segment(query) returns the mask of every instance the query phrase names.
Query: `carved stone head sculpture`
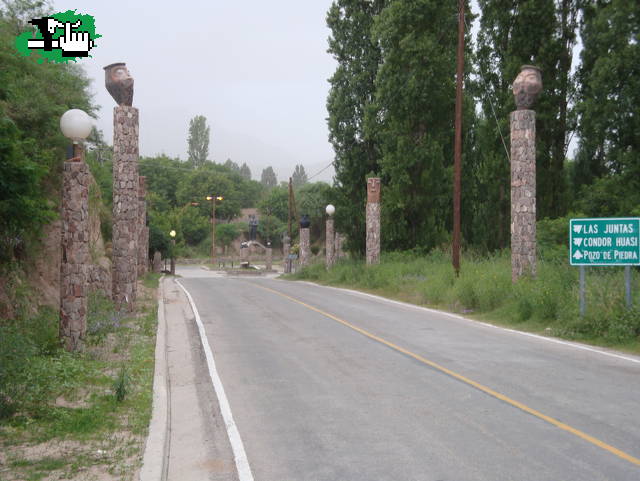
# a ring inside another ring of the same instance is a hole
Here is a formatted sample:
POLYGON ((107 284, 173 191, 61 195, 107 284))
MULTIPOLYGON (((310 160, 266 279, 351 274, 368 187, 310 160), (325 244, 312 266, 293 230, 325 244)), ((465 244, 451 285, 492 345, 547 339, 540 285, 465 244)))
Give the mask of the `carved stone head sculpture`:
POLYGON ((381 182, 380 178, 371 178, 367 178, 367 203, 380 203, 380 188, 381 182))
POLYGON ((105 82, 106 88, 118 105, 125 106, 132 106, 134 80, 131 76, 127 68, 125 63, 114 63, 105 67, 105 82))
POLYGON ((534 66, 528 65, 523 65, 519 74, 513 83, 512 90, 515 98, 515 102, 518 110, 530 109, 534 103, 542 89, 542 78, 540 69, 534 66))

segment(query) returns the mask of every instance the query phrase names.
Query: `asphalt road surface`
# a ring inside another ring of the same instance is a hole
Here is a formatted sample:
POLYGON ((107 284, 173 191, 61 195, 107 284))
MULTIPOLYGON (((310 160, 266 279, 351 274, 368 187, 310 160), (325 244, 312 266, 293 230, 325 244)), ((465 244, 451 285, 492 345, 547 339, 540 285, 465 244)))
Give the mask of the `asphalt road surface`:
POLYGON ((256 481, 467 481, 533 481, 640 480, 640 358, 610 355, 491 327, 457 317, 347 291, 287 281, 246 278, 181 278, 196 304, 256 481))

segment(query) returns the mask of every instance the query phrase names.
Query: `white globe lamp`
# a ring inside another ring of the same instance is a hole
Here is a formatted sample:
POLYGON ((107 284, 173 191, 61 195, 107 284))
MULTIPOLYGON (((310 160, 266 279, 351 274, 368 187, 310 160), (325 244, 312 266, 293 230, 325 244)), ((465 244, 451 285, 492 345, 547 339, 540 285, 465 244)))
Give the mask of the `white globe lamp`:
POLYGON ((332 216, 335 212, 335 208, 332 204, 328 204, 330 205, 327 205, 325 210, 326 210, 327 215, 332 216))
POLYGON ((65 112, 60 119, 60 127, 63 134, 64 135, 75 143, 77 143, 87 138, 91 132, 93 125, 93 121, 87 113, 79 109, 72 109, 65 112))

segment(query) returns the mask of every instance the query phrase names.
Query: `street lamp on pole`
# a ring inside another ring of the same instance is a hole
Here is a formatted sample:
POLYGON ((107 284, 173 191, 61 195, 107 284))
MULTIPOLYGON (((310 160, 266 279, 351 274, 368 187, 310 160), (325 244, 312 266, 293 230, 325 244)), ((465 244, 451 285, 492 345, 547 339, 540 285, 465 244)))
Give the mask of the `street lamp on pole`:
POLYGON ((60 283, 60 314, 59 335, 67 351, 82 351, 86 332, 87 288, 86 269, 90 261, 89 245, 88 196, 89 172, 83 157, 82 142, 91 132, 93 123, 88 114, 81 110, 73 109, 64 113, 60 119, 60 127, 63 134, 73 142, 73 146, 69 153, 63 167, 61 214, 62 221, 61 242, 60 283))
POLYGON ((224 198, 221 196, 216 196, 210 195, 206 197, 206 200, 211 201, 212 205, 212 238, 211 257, 211 261, 213 266, 215 267, 215 211, 216 201, 222 201, 224 198))
POLYGON ((333 214, 335 213, 335 207, 331 204, 327 204, 325 211, 327 215, 325 235, 326 239, 325 242, 326 260, 325 262, 327 269, 331 268, 335 262, 335 235, 333 214))
POLYGON ((171 262, 170 269, 171 275, 175 275, 175 252, 174 254, 175 246, 175 240, 176 232, 175 230, 171 230, 169 234, 172 239, 172 243, 171 262))

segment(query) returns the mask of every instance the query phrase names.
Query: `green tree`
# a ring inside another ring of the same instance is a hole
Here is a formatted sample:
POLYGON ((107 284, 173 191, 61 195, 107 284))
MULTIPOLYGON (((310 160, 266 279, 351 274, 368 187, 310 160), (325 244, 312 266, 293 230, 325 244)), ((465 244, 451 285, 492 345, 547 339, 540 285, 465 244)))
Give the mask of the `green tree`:
POLYGON ((156 157, 141 157, 139 161, 139 174, 146 177, 146 186, 148 192, 153 192, 159 195, 168 202, 170 206, 177 207, 176 192, 179 182, 192 171, 190 168, 186 167, 185 163, 177 159, 170 158, 165 155, 161 155, 156 157))
POLYGON ((195 201, 199 203, 198 210, 210 219, 211 201, 206 200, 206 196, 222 196, 224 200, 216 202, 216 219, 232 220, 240 214, 242 194, 238 191, 238 183, 234 183, 231 177, 211 163, 203 168, 189 172, 179 181, 176 193, 178 206, 183 206, 195 201))
POLYGON ((278 184, 276 175, 272 167, 270 166, 262 170, 261 178, 261 182, 265 187, 270 189, 276 187, 278 184))
POLYGON ((51 12, 47 3, 31 1, 4 1, 0 6, 0 95, 0 200, 0 223, 3 228, 0 234, 0 246, 2 259, 25 258, 30 254, 30 241, 38 238, 44 225, 56 212, 60 196, 60 170, 69 142, 61 133, 59 127, 60 116, 69 108, 79 108, 92 115, 94 110, 89 89, 89 82, 81 68, 74 65, 46 63, 39 64, 37 56, 19 57, 15 50, 16 34, 35 28, 27 23, 31 18, 51 12))
POLYGON ((383 185, 383 246, 388 249, 431 248, 446 240, 447 232, 451 225, 453 138, 457 33, 457 3, 432 0, 399 0, 390 3, 382 12, 376 22, 374 31, 385 55, 376 79, 376 104, 369 123, 378 133, 381 142, 382 158, 380 163, 383 185))
POLYGON ((210 129, 207 125, 206 117, 199 115, 191 119, 189 126, 188 149, 188 159, 190 163, 196 167, 200 167, 208 160, 210 135, 210 129))
POLYGON ((580 88, 577 108, 579 115, 579 146, 575 160, 574 177, 575 186, 579 191, 577 207, 588 215, 630 215, 635 210, 637 216, 640 205, 640 118, 637 111, 640 101, 640 5, 636 2, 591 0, 586 2, 581 30, 583 45, 581 66, 579 70, 580 88))
POLYGON ((273 216, 286 224, 288 221, 288 187, 279 186, 270 190, 266 196, 258 203, 258 209, 262 216, 273 216))
POLYGON ((41 198, 40 185, 41 180, 46 171, 43 167, 25 158, 21 148, 18 129, 12 121, 6 117, 0 107, 0 257, 0 261, 6 262, 13 257, 13 250, 19 243, 23 242, 25 236, 37 233, 43 224, 52 219, 54 215, 47 202, 41 198))
POLYGON ((298 188, 302 186, 308 182, 308 178, 303 165, 299 164, 300 165, 296 165, 294 171, 292 175, 292 184, 294 188, 298 188))
POLYGON ((239 165, 235 162, 228 158, 224 164, 222 164, 232 172, 236 173, 240 173, 240 169, 239 165))
POLYGON ((365 129, 365 113, 371 108, 375 93, 375 77, 382 60, 382 51, 372 32, 373 23, 385 4, 384 0, 363 1, 359 0, 335 0, 328 11, 327 24, 331 31, 328 50, 337 62, 337 69, 329 80, 331 87, 327 102, 329 138, 335 153, 335 181, 339 190, 335 202, 337 210, 336 217, 337 228, 348 236, 348 249, 363 254, 365 247, 365 224, 364 213, 366 194, 366 174, 379 171, 380 148, 376 135, 369 129, 365 129))
POLYGON ((252 180, 251 179, 251 171, 249 167, 246 163, 243 163, 239 170, 239 172, 242 178, 248 181, 252 180))
POLYGON ((225 224, 216 224, 216 245, 218 242, 223 245, 225 254, 226 254, 227 248, 241 235, 241 231, 238 225, 231 223, 225 224))

